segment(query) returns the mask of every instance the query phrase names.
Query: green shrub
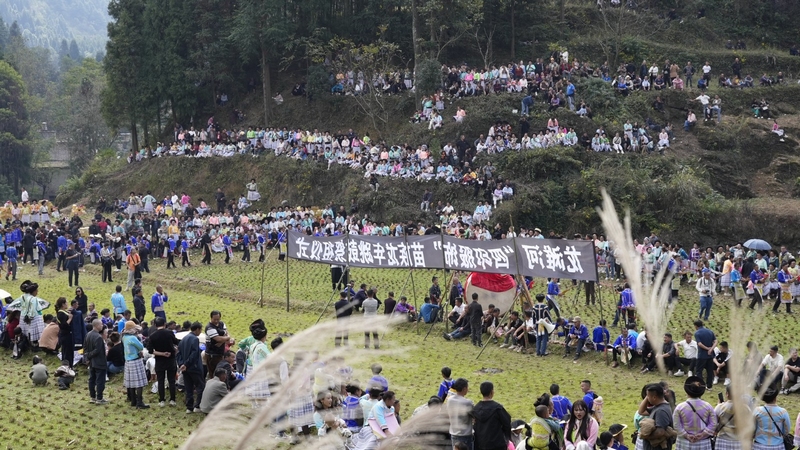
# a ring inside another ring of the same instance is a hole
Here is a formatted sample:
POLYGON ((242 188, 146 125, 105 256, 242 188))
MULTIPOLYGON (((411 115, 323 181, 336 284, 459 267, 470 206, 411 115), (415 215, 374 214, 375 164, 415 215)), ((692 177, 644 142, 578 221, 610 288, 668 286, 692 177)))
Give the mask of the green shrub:
POLYGON ((428 59, 421 61, 416 65, 415 84, 415 88, 420 95, 430 95, 440 88, 442 78, 441 65, 438 61, 431 59, 428 59))

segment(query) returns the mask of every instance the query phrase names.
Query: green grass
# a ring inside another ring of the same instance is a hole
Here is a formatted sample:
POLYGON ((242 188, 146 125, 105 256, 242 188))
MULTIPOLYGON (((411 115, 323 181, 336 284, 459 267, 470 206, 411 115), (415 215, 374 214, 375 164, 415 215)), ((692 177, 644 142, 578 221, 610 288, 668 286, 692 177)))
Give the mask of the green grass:
MULTIPOLYGON (((605 398, 605 423, 631 423, 642 384, 663 378, 657 374, 640 375, 637 370, 611 369, 599 354, 587 355, 576 364, 561 358, 560 347, 551 346, 552 355, 543 360, 489 346, 478 360, 478 351, 467 342, 445 342, 441 337, 444 326, 438 323, 426 341, 427 326, 401 325, 386 335, 383 347, 404 350, 381 358, 385 374, 404 405, 404 418, 436 392, 440 380, 439 369, 445 365, 452 367, 454 377, 469 378, 473 387, 470 397, 477 401, 477 384, 487 379, 495 382, 496 400, 504 404, 514 418, 531 419, 533 401, 553 383, 561 384, 563 394, 573 399, 580 395, 579 380, 592 379, 596 391, 605 398), (475 373, 482 368, 500 368, 504 372, 491 375, 475 373)), ((32 388, 27 377, 31 357, 14 362, 8 351, 0 351, 0 400, 8 419, 0 424, 4 448, 79 448, 100 447, 101 443, 117 443, 136 448, 177 448, 203 419, 201 415, 185 415, 182 408, 154 408, 144 413, 126 407, 121 377, 114 377, 108 386, 109 406, 100 408, 88 404, 86 368, 80 368, 74 387, 68 391, 59 391, 52 383, 46 388, 32 388)), ((152 273, 143 277, 147 299, 157 283, 163 284, 171 299, 166 307, 169 320, 196 320, 205 322, 211 309, 219 309, 234 338, 245 338, 248 324, 259 317, 264 319, 272 336, 278 333, 295 333, 313 325, 330 296, 328 266, 291 261, 291 312, 286 313, 285 263, 276 262, 274 252, 265 270, 264 307, 259 308, 261 265, 236 262, 226 267, 217 255, 211 268, 196 265, 191 268, 166 271, 164 260, 151 261, 152 273)), ((0 281, 0 287, 16 295, 20 281, 30 277, 40 283, 40 296, 53 302, 60 296, 72 297, 65 275, 48 266, 44 277, 38 277, 29 265, 19 272, 17 282, 0 281)), ((412 297, 411 282, 402 290, 409 272, 384 270, 352 269, 355 282, 378 286, 381 298, 390 290, 412 297)), ((786 356, 798 323, 793 316, 769 314, 764 319, 769 326, 767 335, 754 340, 778 344, 786 356)), ((677 336, 692 325, 698 303, 692 288, 684 287, 668 327, 677 336)), ((98 308, 109 307, 113 285, 101 284, 98 266, 88 266, 80 281, 90 299, 98 308)), ((721 297, 715 303, 709 325, 721 340, 729 338, 729 298, 721 297)), ((572 289, 561 302, 566 314, 580 314, 592 326, 600 319, 600 306, 583 307, 572 289)), ((414 276, 417 299, 425 294, 433 271, 415 271, 414 276)), ((800 406, 800 396, 779 397, 779 402, 793 414, 800 406)), ((601 291, 604 317, 610 320, 612 300, 608 287, 601 291)), ((355 367, 357 379, 367 380, 368 364, 355 367)), ((683 399, 682 379, 671 379, 679 399, 683 399)), ((315 343, 321 351, 334 348, 332 342, 315 343)), ((46 361, 52 373, 58 363, 49 356, 46 361)), ((156 404, 156 396, 147 392, 145 401, 156 404)), ((362 340, 354 334, 350 344, 358 347, 362 340)), ((714 400, 721 384, 705 399, 714 400)), ((544 286, 540 280, 533 291, 539 292, 544 286)), ((333 319, 329 308, 324 320, 333 319)))

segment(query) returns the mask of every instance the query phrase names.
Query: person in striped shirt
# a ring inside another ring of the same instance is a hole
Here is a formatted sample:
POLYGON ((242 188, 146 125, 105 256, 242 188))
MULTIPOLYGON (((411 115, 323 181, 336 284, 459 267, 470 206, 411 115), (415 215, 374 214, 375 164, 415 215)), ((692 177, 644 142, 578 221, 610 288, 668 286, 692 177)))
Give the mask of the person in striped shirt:
POLYGON ((759 407, 754 410, 754 415, 756 422, 753 446, 753 450, 784 450, 784 446, 783 435, 789 433, 791 426, 790 419, 788 413, 784 408, 776 405, 776 399, 779 391, 769 388, 762 396, 765 405, 759 407))
POLYGON ((676 450, 711 450, 711 437, 715 434, 717 423, 717 417, 713 407, 707 402, 702 400, 701 396, 706 392, 706 386, 704 380, 697 376, 687 377, 684 385, 684 389, 689 398, 685 401, 677 405, 673 413, 674 427, 678 434, 676 444, 676 450))

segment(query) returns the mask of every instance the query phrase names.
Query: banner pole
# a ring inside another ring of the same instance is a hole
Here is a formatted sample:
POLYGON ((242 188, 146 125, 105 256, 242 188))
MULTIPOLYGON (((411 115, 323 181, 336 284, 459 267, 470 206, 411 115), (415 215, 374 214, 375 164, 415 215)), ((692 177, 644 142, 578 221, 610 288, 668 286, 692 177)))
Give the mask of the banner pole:
MULTIPOLYGON (((334 288, 330 296, 315 324, 315 325, 319 323, 322 318, 333 300, 336 293, 336 291, 334 288)), ((342 273, 337 283, 337 285, 341 283, 344 278, 344 274, 349 270, 349 266, 345 266, 345 268, 342 273)), ((350 301, 349 292, 348 290, 348 301, 350 301)), ((347 289, 347 286, 344 287, 347 289)))
MULTIPOLYGON (((260 288, 261 292, 261 296, 259 300, 259 306, 263 308, 264 304, 264 295, 265 269, 266 261, 268 261, 271 254, 275 248, 274 246, 270 251, 265 257, 263 261, 261 261, 261 284, 260 288)), ((262 247, 260 253, 263 252, 263 247, 262 247)), ((258 244, 263 245, 264 244, 258 244)), ((288 245, 287 248, 288 250, 288 245)), ((288 259, 288 254, 287 257, 288 259)))
MULTIPOLYGON (((290 271, 289 260, 290 260, 289 253, 289 242, 290 242, 288 230, 287 229, 286 238, 286 247, 287 245, 286 254, 286 311, 289 312, 290 310, 290 282, 289 275, 290 271)), ((280 247, 280 241, 279 244, 280 247)))
MULTIPOLYGON (((532 305, 532 301, 530 297, 524 277, 521 275, 517 250, 516 239, 516 230, 513 224, 513 217, 509 214, 510 225, 514 233, 512 240, 514 247, 514 251, 516 266, 516 279, 518 284, 520 284, 520 294, 519 298, 521 307, 523 326, 524 328, 525 324, 524 305, 522 301, 523 292, 528 302, 532 305)), ((529 343, 527 329, 523 336, 524 338, 525 351, 527 354, 529 343)), ((537 337, 538 339, 538 332, 537 337)))
MULTIPOLYGON (((345 253, 348 259, 346 264, 338 281, 336 285, 341 284, 346 274, 349 274, 349 253, 347 249, 348 248, 347 244, 349 240, 349 233, 345 237, 345 253)), ((330 296, 328 301, 325 305, 320 315, 315 323, 315 325, 319 323, 333 300, 336 293, 336 289, 332 289, 333 291, 330 296)), ((344 286, 347 292, 347 296, 348 302, 351 302, 350 292, 347 286, 344 286)))
MULTIPOLYGON (((596 283, 595 288, 600 311, 600 317, 602 322, 604 319, 604 315, 602 295, 602 286, 600 282, 600 276, 599 271, 597 265, 597 249, 593 244, 593 253, 595 261, 596 275, 596 283)), ((603 350, 605 362, 607 366, 609 365, 608 354, 608 343, 605 342, 605 336, 604 331, 602 335, 603 343, 603 350)), ((610 335, 609 340, 610 342, 610 335)))
POLYGON ((418 304, 417 300, 415 284, 413 274, 414 269, 411 267, 409 276, 411 281, 412 287, 412 293, 414 300, 415 311, 417 315, 416 326, 416 331, 419 335, 419 324, 421 317, 420 311, 418 308, 418 304))
POLYGON ((263 308, 264 293, 264 289, 265 267, 265 261, 261 261, 261 287, 260 291, 261 291, 259 302, 259 306, 263 308))
MULTIPOLYGON (((446 281, 445 288, 441 299, 441 308, 439 312, 443 321, 444 321, 446 332, 449 332, 449 320, 445 320, 446 307, 449 305, 449 296, 455 274, 455 270, 447 283, 446 281), (445 304, 444 299, 447 295, 448 300, 445 304)), ((447 281, 447 270, 446 253, 444 247, 444 228, 440 226, 440 235, 443 259, 443 278, 447 281)))

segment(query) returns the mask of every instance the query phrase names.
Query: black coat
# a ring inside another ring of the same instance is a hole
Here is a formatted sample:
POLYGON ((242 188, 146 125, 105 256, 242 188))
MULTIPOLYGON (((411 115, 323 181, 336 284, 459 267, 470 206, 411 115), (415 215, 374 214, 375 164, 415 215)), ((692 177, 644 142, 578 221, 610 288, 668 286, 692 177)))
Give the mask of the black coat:
POLYGON ((507 443, 510 439, 511 433, 511 418, 509 414, 500 403, 491 400, 489 401, 481 401, 476 404, 472 412, 475 422, 473 428, 474 428, 475 450, 503 450, 507 448, 507 443))
POLYGON ((89 332, 84 340, 84 359, 88 361, 90 367, 97 369, 107 369, 106 351, 104 338, 96 331, 93 330, 89 332))

